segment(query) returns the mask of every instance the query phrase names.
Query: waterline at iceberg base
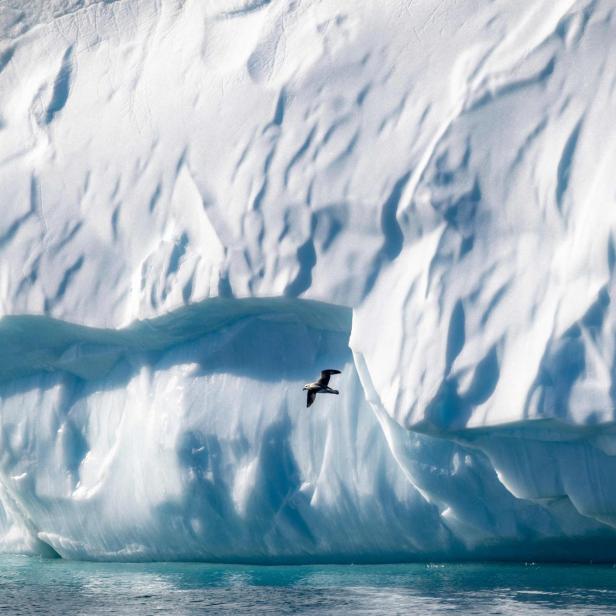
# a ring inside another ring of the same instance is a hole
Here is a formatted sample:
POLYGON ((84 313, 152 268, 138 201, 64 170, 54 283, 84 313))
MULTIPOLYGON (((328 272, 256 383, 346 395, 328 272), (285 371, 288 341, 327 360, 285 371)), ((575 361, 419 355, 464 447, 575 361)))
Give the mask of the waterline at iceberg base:
POLYGON ((567 467, 591 480, 593 466, 604 462, 590 435, 570 435, 557 439, 555 430, 510 428, 461 432, 452 438, 408 432, 367 399, 354 360, 363 372, 366 366, 348 347, 352 311, 339 306, 286 298, 234 300, 212 299, 117 331, 84 327, 44 317, 7 317, 0 322, 0 342, 4 352, 22 358, 22 365, 0 374, 2 550, 59 555, 71 559, 131 560, 197 560, 266 563, 338 562, 382 562, 421 559, 465 559, 470 558, 588 560, 611 559, 616 548, 616 532, 575 506, 583 496, 562 494, 548 498, 516 493, 511 486, 541 479, 523 467, 532 462, 533 449, 560 462, 560 481, 567 481, 567 467), (302 380, 326 365, 340 366, 340 397, 324 397, 306 410, 302 380))
POLYGON ((613 180, 616 163, 616 6, 609 0, 476 0, 442 1, 196 0, 3 0, 0 4, 0 550, 107 560, 198 560, 260 563, 486 559, 616 561, 616 193, 613 180), (322 396, 307 410, 302 386, 326 366, 343 370, 335 380, 341 396, 322 396))

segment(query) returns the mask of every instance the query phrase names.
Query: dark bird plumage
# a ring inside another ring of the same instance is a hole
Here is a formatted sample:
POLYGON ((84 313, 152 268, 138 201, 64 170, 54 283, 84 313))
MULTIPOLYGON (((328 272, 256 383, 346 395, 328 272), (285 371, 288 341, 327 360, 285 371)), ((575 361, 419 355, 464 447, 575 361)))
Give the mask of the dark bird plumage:
POLYGON ((329 387, 329 383, 331 375, 342 373, 335 369, 326 369, 321 371, 321 376, 317 381, 306 384, 303 389, 307 391, 307 407, 311 406, 315 400, 317 393, 322 393, 339 394, 339 391, 329 387))

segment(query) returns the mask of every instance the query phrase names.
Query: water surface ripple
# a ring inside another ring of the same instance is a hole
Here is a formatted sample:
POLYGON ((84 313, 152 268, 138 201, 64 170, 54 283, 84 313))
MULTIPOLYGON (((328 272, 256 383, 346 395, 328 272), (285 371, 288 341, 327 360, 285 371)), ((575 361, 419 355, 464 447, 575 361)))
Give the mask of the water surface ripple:
POLYGON ((285 614, 452 614, 574 614, 578 616, 616 611, 616 570, 610 566, 476 564, 345 566, 299 566, 271 567, 178 563, 124 564, 87 563, 3 555, 0 559, 0 612, 10 614, 159 614, 249 614, 262 613, 285 614))

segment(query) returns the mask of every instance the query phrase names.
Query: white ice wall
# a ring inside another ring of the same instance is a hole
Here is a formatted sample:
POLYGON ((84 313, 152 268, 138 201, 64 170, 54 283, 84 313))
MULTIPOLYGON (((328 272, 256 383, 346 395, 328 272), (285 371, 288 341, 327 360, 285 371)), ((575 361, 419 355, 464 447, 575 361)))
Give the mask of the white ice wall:
MULTIPOLYGON (((614 205, 615 9, 609 0, 416 2, 222 1, 155 2, 147 0, 23 2, 9 0, 0 7, 0 309, 5 316, 33 313, 113 331, 134 321, 176 311, 211 297, 303 297, 353 310, 349 363, 369 404, 343 411, 351 423, 378 422, 386 490, 420 492, 436 513, 426 524, 428 541, 404 553, 467 553, 452 544, 476 536, 471 552, 506 538, 528 544, 522 537, 582 539, 589 533, 610 533, 616 518, 616 495, 611 482, 614 453, 614 320, 612 302, 614 205), (488 516, 499 511, 489 478, 539 516, 514 509, 510 530, 467 531, 478 501, 463 507, 452 497, 454 480, 430 489, 416 471, 400 436, 421 442, 422 462, 448 478, 466 457, 483 469, 462 490, 490 502, 488 516), (444 525, 456 540, 438 538, 444 525), (359 419, 360 407, 376 417, 359 419)), ((30 433, 2 457, 4 491, 24 501, 22 526, 74 541, 62 548, 72 555, 115 553, 122 540, 113 537, 114 515, 93 548, 82 548, 93 529, 71 521, 74 480, 98 467, 76 455, 70 480, 59 470, 46 480, 36 478, 62 423, 45 424, 45 411, 84 414, 71 440, 83 437, 84 456, 109 438, 84 419, 144 404, 138 379, 111 395, 103 383, 118 351, 98 346, 96 360, 81 346, 41 355, 27 326, 21 325, 1 356, 7 389, 0 405, 0 438, 10 444, 23 429, 30 433), (70 375, 91 383, 78 412, 47 383, 70 364, 70 375), (39 525, 23 521, 40 506, 39 525), (45 531, 55 519, 65 517, 67 526, 45 531), (23 488, 10 488, 11 476, 22 477, 23 488), (53 499, 44 505, 45 489, 53 487, 53 499), (55 498, 69 502, 56 510, 55 498)), ((153 421, 161 421, 168 404, 163 384, 169 379, 186 389, 202 387, 171 368, 156 371, 152 387, 163 387, 150 403, 153 421)), ((242 415, 235 388, 262 398, 262 374, 253 386, 224 380, 220 391, 232 416, 242 415)), ((149 368, 179 344, 196 345, 198 336, 166 339, 142 361, 149 368)), ((179 432, 169 442, 171 476, 182 446, 179 432)), ((342 554, 341 544, 319 552, 295 540, 309 554, 342 554)), ((404 529, 418 514, 395 507, 404 529)), ((146 407, 131 415, 135 430, 145 422, 146 407)), ((281 553, 293 542, 286 534, 269 555, 281 553)), ((134 544, 154 545, 160 529, 134 544)), ((270 412, 282 422, 288 400, 270 412)), ((352 499, 351 510, 361 518, 362 500, 352 499)), ((194 427, 214 421, 209 413, 194 420, 194 427)), ((138 463, 127 455, 123 476, 138 463)), ((299 449, 297 460, 311 460, 313 453, 299 449)), ((314 527, 325 528, 332 520, 324 517, 314 527)), ((380 546, 392 555, 389 537, 380 546)), ((351 455, 352 437, 341 449, 351 455)), ((253 448, 265 432, 255 431, 253 448)), ((381 525, 395 525, 388 513, 381 525)))

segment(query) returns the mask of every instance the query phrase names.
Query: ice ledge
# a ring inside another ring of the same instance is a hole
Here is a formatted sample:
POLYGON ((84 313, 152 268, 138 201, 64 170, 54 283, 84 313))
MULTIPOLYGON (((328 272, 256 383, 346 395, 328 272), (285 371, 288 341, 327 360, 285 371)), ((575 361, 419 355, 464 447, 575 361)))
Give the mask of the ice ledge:
POLYGON ((352 313, 349 308, 317 301, 278 297, 266 298, 212 298, 183 307, 159 317, 137 321, 122 329, 107 329, 84 326, 40 315, 20 315, 6 316, 0 319, 0 383, 40 372, 64 372, 87 380, 105 376, 123 358, 130 354, 155 352, 201 337, 250 317, 281 322, 294 322, 325 331, 349 333, 351 326, 352 313))

